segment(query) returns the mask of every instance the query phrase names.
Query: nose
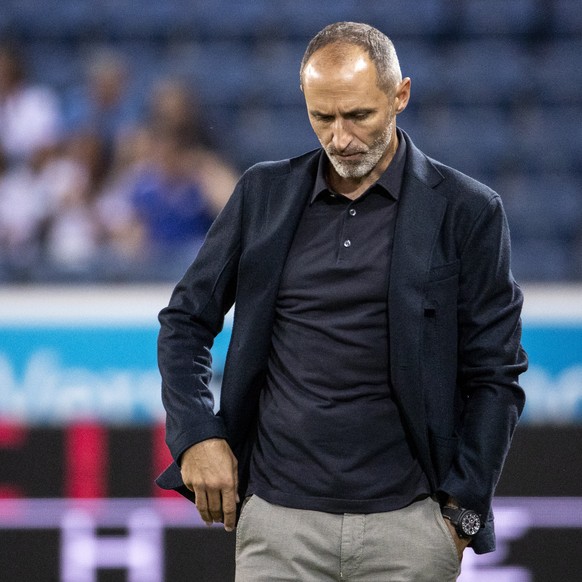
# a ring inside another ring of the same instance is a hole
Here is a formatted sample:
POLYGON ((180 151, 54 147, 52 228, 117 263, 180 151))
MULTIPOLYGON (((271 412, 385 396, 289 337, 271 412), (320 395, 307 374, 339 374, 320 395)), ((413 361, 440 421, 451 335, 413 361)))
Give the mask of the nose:
POLYGON ((352 140, 352 136, 347 127, 346 126, 346 122, 344 119, 340 118, 335 120, 332 129, 332 143, 333 147, 336 151, 341 152, 345 151, 350 144, 352 140))

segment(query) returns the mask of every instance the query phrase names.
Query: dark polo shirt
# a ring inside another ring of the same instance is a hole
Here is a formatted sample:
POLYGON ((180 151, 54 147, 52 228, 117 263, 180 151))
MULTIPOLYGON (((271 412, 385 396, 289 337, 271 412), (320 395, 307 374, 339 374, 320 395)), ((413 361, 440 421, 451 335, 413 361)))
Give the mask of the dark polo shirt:
POLYGON ((427 481, 409 445, 390 383, 387 296, 393 235, 406 155, 406 146, 402 137, 393 161, 375 185, 354 201, 330 191, 325 180, 327 157, 322 153, 313 193, 304 211, 287 258, 279 289, 266 384, 261 395, 257 439, 251 461, 250 491, 272 503, 290 507, 339 513, 350 512, 367 513, 392 510, 405 506, 416 497, 429 491, 427 481))

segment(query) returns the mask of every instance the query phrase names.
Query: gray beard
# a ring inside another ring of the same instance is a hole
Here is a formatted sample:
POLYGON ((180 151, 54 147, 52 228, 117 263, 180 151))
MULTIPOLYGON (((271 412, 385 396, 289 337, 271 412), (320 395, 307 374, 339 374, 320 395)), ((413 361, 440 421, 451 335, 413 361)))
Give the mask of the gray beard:
POLYGON ((392 133, 392 123, 386 129, 370 147, 360 162, 354 162, 342 161, 327 149, 326 150, 329 159, 339 176, 343 178, 362 178, 370 174, 384 154, 389 146, 392 133))

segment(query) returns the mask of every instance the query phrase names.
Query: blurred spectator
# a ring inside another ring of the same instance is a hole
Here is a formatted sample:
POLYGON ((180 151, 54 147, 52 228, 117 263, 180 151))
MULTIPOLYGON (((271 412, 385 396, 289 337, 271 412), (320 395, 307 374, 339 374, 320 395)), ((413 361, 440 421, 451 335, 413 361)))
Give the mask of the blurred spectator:
POLYGON ((209 136, 203 129, 196 93, 187 83, 174 79, 164 79, 154 85, 149 103, 147 123, 154 138, 158 136, 174 140, 187 155, 189 168, 196 180, 202 187, 205 198, 210 206, 212 214, 216 215, 223 207, 231 193, 237 178, 235 172, 225 160, 214 151, 212 141, 209 136))
POLYGON ((131 196, 131 201, 134 215, 142 230, 144 249, 147 249, 147 262, 153 267, 150 275, 169 276, 174 272, 184 268, 194 257, 213 219, 213 214, 202 185, 195 177, 195 160, 183 142, 175 134, 155 132, 153 136, 152 158, 149 167, 140 173, 131 196))
POLYGON ((59 146, 38 150, 27 165, 21 164, 5 172, 0 178, 0 256, 5 280, 56 280, 86 278, 86 274, 92 274, 93 263, 98 250, 101 230, 94 209, 95 196, 103 176, 103 167, 99 141, 83 136, 59 146))
POLYGON ((38 150, 55 144, 59 136, 61 119, 59 103, 55 93, 47 87, 33 86, 27 83, 24 64, 18 50, 8 45, 0 45, 0 147, 9 165, 29 161, 38 150))
POLYGON ((197 146, 212 147, 212 143, 209 137, 202 128, 199 104, 195 92, 189 89, 188 84, 177 79, 162 79, 155 83, 151 93, 148 105, 148 124, 154 132, 160 132, 172 134, 187 146, 197 146))
POLYGON ((104 275, 108 279, 132 279, 139 268, 136 263, 142 261, 145 252, 142 247, 143 237, 143 230, 132 208, 132 193, 141 174, 147 170, 151 159, 152 138, 146 127, 140 127, 127 134, 118 142, 112 166, 96 205, 100 223, 103 227, 105 234, 102 250, 103 255, 108 257, 107 263, 109 267, 104 275))
POLYGON ((4 279, 26 281, 37 268, 42 258, 42 238, 48 218, 52 211, 52 202, 59 194, 60 190, 67 190, 74 178, 70 171, 62 165, 57 166, 55 162, 58 157, 58 147, 46 148, 35 151, 28 164, 20 164, 6 169, 0 177, 0 255, 3 267, 4 279))
POLYGON ((106 188, 99 205, 102 221, 109 233, 109 251, 119 258, 124 258, 126 276, 151 280, 171 279, 181 274, 194 257, 212 221, 225 204, 234 187, 237 177, 234 171, 221 157, 206 146, 198 131, 199 125, 194 95, 186 85, 166 80, 156 85, 152 93, 147 124, 119 144, 114 176, 106 188))
POLYGON ((211 149, 201 131, 195 95, 186 84, 166 80, 155 85, 150 96, 147 120, 138 126, 133 115, 125 115, 122 94, 125 77, 120 60, 100 58, 92 69, 92 101, 78 100, 77 120, 57 145, 38 147, 28 154, 28 163, 0 168, 0 280, 37 281, 118 281, 175 279, 193 259, 213 219, 225 204, 237 180, 234 170, 211 149))
POLYGON ((105 235, 97 211, 97 205, 107 169, 103 145, 98 136, 87 133, 78 135, 67 141, 62 149, 61 155, 54 159, 49 167, 52 172, 60 177, 62 187, 54 188, 49 193, 51 205, 50 214, 47 218, 43 240, 44 244, 44 263, 38 275, 46 280, 98 280, 100 276, 100 262, 101 248, 105 235))
POLYGON ((75 89, 66 99, 66 126, 68 134, 89 134, 97 136, 102 140, 105 154, 109 160, 117 140, 126 132, 135 127, 139 120, 140 108, 132 89, 129 68, 122 54, 105 47, 96 51, 89 57, 86 70, 86 77, 84 85, 75 89))

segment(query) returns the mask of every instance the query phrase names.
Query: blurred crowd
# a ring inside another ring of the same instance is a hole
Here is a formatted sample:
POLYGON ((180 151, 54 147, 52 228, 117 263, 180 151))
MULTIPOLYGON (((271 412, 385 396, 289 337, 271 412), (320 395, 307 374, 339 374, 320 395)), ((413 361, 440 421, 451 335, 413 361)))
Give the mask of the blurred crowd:
POLYGON ((119 282, 176 280, 194 257, 212 220, 224 205, 236 181, 238 172, 217 153, 209 136, 203 132, 195 90, 181 79, 160 77, 144 95, 137 94, 124 56, 109 49, 98 50, 87 60, 84 81, 64 98, 49 87, 36 85, 27 78, 27 67, 16 47, 0 45, 0 283, 53 282, 119 282))

